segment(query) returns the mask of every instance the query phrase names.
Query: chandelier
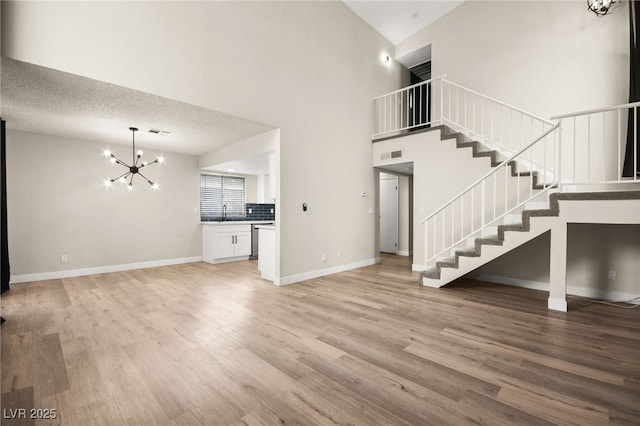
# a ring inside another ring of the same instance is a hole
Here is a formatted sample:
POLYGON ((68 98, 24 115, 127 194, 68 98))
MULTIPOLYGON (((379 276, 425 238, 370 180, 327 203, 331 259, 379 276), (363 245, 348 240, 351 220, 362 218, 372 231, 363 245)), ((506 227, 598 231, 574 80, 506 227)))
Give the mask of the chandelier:
POLYGON ((159 188, 158 184, 153 182, 143 175, 140 170, 147 166, 158 163, 164 163, 165 159, 161 156, 157 158, 152 162, 148 163, 140 160, 143 154, 142 150, 136 150, 135 145, 135 132, 139 130, 133 126, 128 129, 132 131, 133 144, 132 157, 131 166, 118 158, 108 149, 104 150, 104 155, 110 159, 111 163, 119 164, 127 169, 127 171, 116 178, 105 180, 105 186, 110 187, 114 182, 118 181, 124 184, 129 179, 127 187, 128 191, 133 189, 133 180, 135 175, 139 175, 150 184, 155 191, 159 188))
POLYGON ((603 16, 613 10, 616 5, 620 4, 621 0, 587 0, 588 9, 595 13, 599 16, 603 16))

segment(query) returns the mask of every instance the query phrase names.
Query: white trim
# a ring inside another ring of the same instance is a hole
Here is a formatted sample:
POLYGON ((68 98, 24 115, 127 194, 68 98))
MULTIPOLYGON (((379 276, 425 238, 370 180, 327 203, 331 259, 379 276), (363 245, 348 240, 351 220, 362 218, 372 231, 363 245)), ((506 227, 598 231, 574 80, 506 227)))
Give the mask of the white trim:
POLYGON ((507 277, 494 275, 485 274, 481 274, 473 278, 474 280, 490 282, 500 284, 515 286, 523 288, 533 289, 543 291, 549 291, 549 283, 507 277))
POLYGON ((412 255, 412 252, 408 250, 398 250, 397 255, 399 256, 403 256, 407 257, 412 255))
POLYGON ((567 303, 565 299, 555 298, 551 298, 551 296, 548 300, 548 309, 551 310, 559 311, 563 312, 567 312, 567 303))
POLYGON ((380 257, 365 260, 342 265, 339 265, 322 269, 284 277, 277 277, 273 283, 278 286, 283 286, 328 275, 334 274, 372 265, 380 263, 380 257))
POLYGON ((200 255, 195 257, 180 258, 152 261, 97 267, 39 273, 16 275, 11 276, 10 282, 13 284, 18 283, 75 277, 132 270, 189 263, 198 262, 203 261, 200 255))
POLYGON ((250 259, 250 256, 241 256, 237 257, 232 257, 226 258, 214 259, 210 262, 206 263, 215 264, 228 263, 232 262, 241 261, 246 261, 250 259))
MULTIPOLYGON (((566 291, 568 295, 578 296, 587 298, 614 301, 620 301, 631 300, 640 297, 640 294, 635 294, 609 290, 589 288, 568 285, 566 291)), ((481 274, 472 279, 480 281, 485 281, 500 284, 510 285, 519 287, 545 291, 549 291, 549 283, 493 275, 485 274, 481 274)))
POLYGON ((417 272, 423 272, 427 269, 425 264, 412 264, 412 271, 417 272))

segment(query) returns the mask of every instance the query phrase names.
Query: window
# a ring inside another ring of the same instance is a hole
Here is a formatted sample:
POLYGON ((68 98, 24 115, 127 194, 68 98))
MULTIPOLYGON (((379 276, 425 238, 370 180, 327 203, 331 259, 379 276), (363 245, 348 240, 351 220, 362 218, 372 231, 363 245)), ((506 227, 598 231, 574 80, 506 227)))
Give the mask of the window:
POLYGON ((201 220, 211 220, 223 218, 223 206, 226 206, 226 217, 232 217, 245 216, 245 177, 225 176, 212 174, 202 173, 200 182, 201 204, 201 220))

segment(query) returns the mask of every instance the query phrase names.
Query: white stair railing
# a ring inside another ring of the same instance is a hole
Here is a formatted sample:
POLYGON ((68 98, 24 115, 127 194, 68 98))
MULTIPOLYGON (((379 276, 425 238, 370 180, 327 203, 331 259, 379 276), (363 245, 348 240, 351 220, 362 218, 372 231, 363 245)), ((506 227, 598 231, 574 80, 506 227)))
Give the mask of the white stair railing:
POLYGON ((442 122, 452 128, 479 142, 508 156, 519 151, 535 139, 554 127, 554 123, 510 105, 447 80, 443 79, 441 87, 442 107, 442 122))
POLYGON ((640 122, 640 102, 611 107, 595 109, 568 114, 559 115, 551 118, 559 121, 561 143, 562 169, 560 185, 566 190, 582 188, 586 185, 639 183, 640 179, 637 173, 639 166, 638 161, 640 122), (628 177, 623 176, 623 167, 625 160, 625 153, 628 158, 627 168, 631 169, 628 177), (626 141, 629 133, 632 139, 630 151, 626 141))
POLYGON ((513 155, 471 185, 447 203, 420 222, 424 226, 425 236, 425 266, 430 267, 443 255, 449 256, 452 249, 461 247, 467 240, 471 243, 473 238, 490 236, 488 230, 498 225, 509 214, 519 211, 528 203, 540 197, 546 196, 550 189, 557 186, 557 174, 559 154, 559 144, 556 131, 557 124, 551 123, 551 127, 513 155))
POLYGON ((375 118, 375 128, 373 139, 390 136, 404 132, 432 125, 441 124, 441 108, 436 108, 435 99, 441 99, 443 77, 438 77, 397 90, 378 97, 374 98, 375 118))
POLYGON ((465 135, 507 155, 517 152, 527 144, 553 126, 552 122, 447 80, 444 75, 388 93, 374 99, 375 117, 375 127, 373 139, 403 134, 412 130, 444 124, 465 135))

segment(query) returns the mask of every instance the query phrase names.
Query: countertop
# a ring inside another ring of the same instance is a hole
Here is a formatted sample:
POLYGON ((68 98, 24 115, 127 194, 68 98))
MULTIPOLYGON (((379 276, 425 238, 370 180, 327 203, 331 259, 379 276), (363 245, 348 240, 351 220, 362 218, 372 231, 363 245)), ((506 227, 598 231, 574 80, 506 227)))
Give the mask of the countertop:
POLYGON ((276 228, 276 226, 272 224, 262 224, 255 227, 257 229, 271 230, 275 230, 276 228))
POLYGON ((202 221, 200 225, 217 226, 237 225, 258 224, 263 224, 265 225, 274 223, 274 221, 269 221, 265 220, 259 221, 239 221, 202 221))

